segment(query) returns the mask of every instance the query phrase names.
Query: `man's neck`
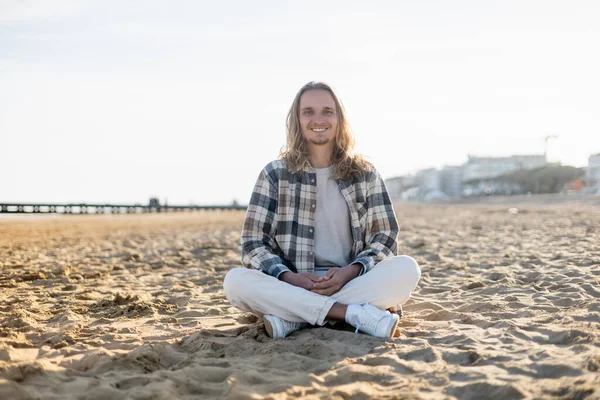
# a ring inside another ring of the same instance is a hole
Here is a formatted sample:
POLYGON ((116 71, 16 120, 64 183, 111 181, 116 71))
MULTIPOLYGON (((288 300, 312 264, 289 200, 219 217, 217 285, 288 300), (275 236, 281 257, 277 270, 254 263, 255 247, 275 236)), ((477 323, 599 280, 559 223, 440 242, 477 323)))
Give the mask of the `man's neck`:
POLYGON ((309 152, 309 159, 311 164, 313 168, 326 168, 330 166, 332 162, 333 148, 333 144, 329 143, 322 145, 316 145, 308 142, 309 152))
POLYGON ((326 168, 331 166, 331 159, 332 153, 330 149, 315 149, 311 149, 310 159, 311 165, 315 168, 326 168))

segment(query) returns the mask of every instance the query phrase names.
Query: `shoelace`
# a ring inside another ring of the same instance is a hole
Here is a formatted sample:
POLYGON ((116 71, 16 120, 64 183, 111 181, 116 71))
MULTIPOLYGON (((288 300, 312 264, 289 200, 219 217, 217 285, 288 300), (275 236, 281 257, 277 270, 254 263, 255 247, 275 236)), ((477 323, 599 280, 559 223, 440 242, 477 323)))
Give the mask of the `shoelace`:
MULTIPOLYGON (((358 323, 355 331, 355 334, 357 334, 359 330, 363 325, 359 323, 359 325, 358 323)), ((367 305, 370 303, 366 302, 368 303, 364 303, 363 305, 367 305)), ((373 315, 370 316, 374 317, 373 315)), ((375 326, 377 325, 376 323, 375 326)), ((378 320, 377 322, 379 322, 378 320)))
MULTIPOLYGON (((362 324, 358 323, 356 328, 355 333, 356 335, 359 331, 359 328, 363 327, 362 326, 362 324)), ((367 305, 370 303, 366 302, 368 303, 364 303, 363 305, 367 305)))

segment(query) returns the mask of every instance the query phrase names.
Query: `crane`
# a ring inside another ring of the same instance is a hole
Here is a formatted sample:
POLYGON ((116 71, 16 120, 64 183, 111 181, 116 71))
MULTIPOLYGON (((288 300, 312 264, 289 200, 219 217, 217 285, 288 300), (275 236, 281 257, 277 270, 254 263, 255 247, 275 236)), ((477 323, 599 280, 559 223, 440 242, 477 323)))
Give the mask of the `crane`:
POLYGON ((553 134, 551 134, 544 137, 544 156, 547 162, 547 154, 548 142, 550 139, 554 139, 558 138, 558 136, 553 134))

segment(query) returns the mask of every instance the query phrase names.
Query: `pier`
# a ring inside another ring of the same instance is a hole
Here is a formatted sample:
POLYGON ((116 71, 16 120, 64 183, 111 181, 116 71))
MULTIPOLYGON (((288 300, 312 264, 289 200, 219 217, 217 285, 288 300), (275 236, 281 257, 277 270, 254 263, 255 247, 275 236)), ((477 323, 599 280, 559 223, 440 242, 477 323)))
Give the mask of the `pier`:
POLYGON ((115 204, 95 204, 77 203, 57 204, 35 203, 0 203, 0 214, 114 214, 159 213, 211 210, 246 210, 247 206, 235 205, 167 205, 115 204))

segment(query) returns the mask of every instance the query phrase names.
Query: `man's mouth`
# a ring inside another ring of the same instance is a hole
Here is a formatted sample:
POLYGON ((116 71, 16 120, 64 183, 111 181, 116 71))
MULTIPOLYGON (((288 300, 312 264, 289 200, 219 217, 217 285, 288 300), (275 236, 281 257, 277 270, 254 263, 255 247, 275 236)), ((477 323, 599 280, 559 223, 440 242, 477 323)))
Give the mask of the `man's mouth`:
POLYGON ((329 128, 312 128, 310 129, 314 132, 318 132, 317 133, 326 131, 329 128))

